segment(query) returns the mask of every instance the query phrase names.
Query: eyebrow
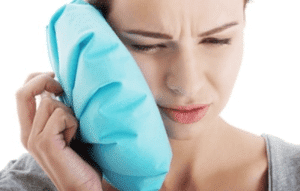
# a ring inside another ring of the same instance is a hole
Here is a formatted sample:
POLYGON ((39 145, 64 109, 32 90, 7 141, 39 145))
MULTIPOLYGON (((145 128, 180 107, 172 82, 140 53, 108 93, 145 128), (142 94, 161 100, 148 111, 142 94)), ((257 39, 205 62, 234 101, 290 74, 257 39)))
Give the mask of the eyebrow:
MULTIPOLYGON (((143 36, 148 37, 156 38, 161 39, 173 39, 173 37, 171 35, 154 32, 138 30, 126 30, 125 32, 129 34, 134 34, 143 36)), ((216 28, 210 30, 202 33, 198 35, 198 37, 202 37, 207 36, 224 31, 224 30, 236 25, 238 25, 238 22, 230 22, 232 23, 228 23, 216 28)))

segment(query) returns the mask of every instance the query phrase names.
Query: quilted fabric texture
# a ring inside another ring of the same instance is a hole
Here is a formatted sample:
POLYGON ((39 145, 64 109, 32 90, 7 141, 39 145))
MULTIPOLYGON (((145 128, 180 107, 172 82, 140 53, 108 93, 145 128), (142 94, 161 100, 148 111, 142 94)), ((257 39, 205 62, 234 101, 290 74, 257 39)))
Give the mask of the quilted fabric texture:
POLYGON ((81 0, 75 0, 60 8, 52 17, 47 27, 47 39, 49 55, 51 66, 65 93, 58 99, 66 105, 72 108, 80 125, 76 136, 77 140, 92 145, 89 154, 101 169, 104 178, 115 187, 120 190, 148 190, 160 190, 170 166, 172 157, 171 149, 165 128, 153 95, 140 69, 129 52, 98 10, 91 5, 81 0))

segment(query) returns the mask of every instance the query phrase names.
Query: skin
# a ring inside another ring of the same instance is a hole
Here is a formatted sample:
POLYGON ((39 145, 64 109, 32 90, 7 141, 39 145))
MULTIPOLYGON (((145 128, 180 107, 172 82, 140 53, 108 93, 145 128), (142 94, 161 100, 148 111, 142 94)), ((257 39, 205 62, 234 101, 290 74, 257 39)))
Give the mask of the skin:
MULTIPOLYGON (((265 174, 266 162, 265 144, 263 138, 240 130, 226 123, 219 115, 228 102, 239 71, 243 55, 243 32, 245 25, 244 11, 243 7, 244 2, 240 0, 211 0, 207 1, 193 0, 153 0, 149 1, 143 0, 115 0, 112 4, 112 8, 107 20, 135 59, 143 74, 152 92, 157 104, 164 107, 169 107, 198 104, 211 104, 205 117, 200 121, 190 124, 185 124, 174 121, 166 116, 164 112, 160 109, 163 120, 169 139, 173 154, 171 167, 164 184, 164 189, 176 190, 180 184, 174 183, 186 178, 190 183, 197 177, 197 181, 203 185, 209 182, 207 178, 213 172, 217 173, 223 169, 233 168, 239 164, 256 165, 260 166, 265 174), (128 30, 138 30, 163 33, 170 35, 174 39, 162 39, 147 37, 136 34, 127 34, 128 30), (219 33, 200 38, 196 35, 231 22, 239 23, 219 33), (231 37, 231 44, 219 45, 204 42, 209 38, 226 39, 231 37), (161 47, 147 51, 139 51, 134 49, 135 45, 154 45, 162 43, 161 47), (223 163, 209 162, 221 156, 225 160, 223 163), (232 152, 232 144, 240 144, 236 154, 232 152), (250 152, 254 154, 251 158, 250 152)), ((249 170, 249 176, 262 177, 262 171, 257 171, 249 170)), ((262 179, 258 178, 250 184, 257 186, 262 179)), ((213 183, 222 176, 220 175, 211 179, 213 183)), ((238 175, 237 171, 233 172, 238 175)))
POLYGON ((164 122, 171 143, 178 144, 185 144, 189 145, 196 140, 204 140, 207 135, 210 137, 216 134, 220 129, 221 120, 219 115, 226 105, 228 101, 238 73, 241 64, 243 53, 243 31, 244 27, 243 6, 243 1, 239 0, 215 0, 207 1, 191 0, 185 1, 175 0, 166 0, 162 1, 158 0, 149 1, 141 0, 132 0, 130 1, 114 1, 111 13, 108 18, 115 31, 127 47, 137 62, 153 94, 157 104, 166 107, 171 106, 201 104, 211 104, 209 111, 201 121, 191 124, 182 124, 171 120, 165 116, 163 112, 164 122), (146 37, 126 33, 125 31, 133 29, 165 33, 173 36, 173 40, 165 40, 146 37), (239 25, 234 26, 220 33, 206 37, 201 38, 197 38, 197 34, 233 21, 237 21, 239 25), (152 44, 164 44, 165 48, 159 48, 149 53, 135 51, 132 47, 133 44, 145 45, 152 44), (222 39, 225 38, 232 38, 230 45, 219 46, 200 42, 210 37, 222 39))
MULTIPOLYGON (((239 0, 188 0, 184 1, 176 0, 118 0, 114 0, 108 20, 117 34, 135 58, 151 90, 158 105, 166 107, 172 106, 198 104, 211 104, 207 114, 201 121, 191 124, 182 124, 171 120, 160 110, 168 136, 173 154, 170 170, 162 186, 161 191, 172 190, 170 191, 183 190, 193 191, 200 190, 266 190, 268 166, 264 138, 240 130, 226 123, 219 115, 226 105, 229 99, 242 61, 244 20, 243 1, 239 0), (134 29, 145 30, 170 34, 174 39, 166 40, 142 37, 138 35, 126 35, 124 31, 134 29), (232 21, 240 23, 220 33, 207 37, 197 38, 198 34, 232 21), (132 48, 132 44, 159 44, 163 47, 150 52, 138 52, 132 48), (232 38, 230 45, 217 46, 206 41, 208 37, 222 39, 232 38)), ((34 158, 59 190, 103 190, 108 191, 116 190, 103 179, 101 173, 88 162, 84 160, 70 147, 70 143, 78 128, 78 123, 72 110, 50 96, 53 94, 57 96, 63 92, 62 86, 54 79, 54 74, 33 73, 26 80, 23 86, 16 93, 17 107, 21 130, 21 140, 23 145, 34 158), (35 96, 42 95, 41 101, 37 110, 35 96)))
POLYGON ((74 137, 78 127, 78 122, 75 117, 73 111, 61 102, 53 99, 53 96, 58 96, 62 94, 63 90, 61 86, 54 78, 54 73, 33 73, 29 75, 24 84, 16 93, 17 108, 20 125, 20 132, 21 141, 24 147, 31 155, 51 180, 57 189, 61 191, 68 190, 78 190, 82 191, 89 190, 102 191, 102 186, 101 182, 102 174, 96 169, 78 155, 75 151, 71 149, 70 144, 72 137, 74 137), (35 97, 39 95, 42 97, 38 108, 36 110, 36 101, 35 97))

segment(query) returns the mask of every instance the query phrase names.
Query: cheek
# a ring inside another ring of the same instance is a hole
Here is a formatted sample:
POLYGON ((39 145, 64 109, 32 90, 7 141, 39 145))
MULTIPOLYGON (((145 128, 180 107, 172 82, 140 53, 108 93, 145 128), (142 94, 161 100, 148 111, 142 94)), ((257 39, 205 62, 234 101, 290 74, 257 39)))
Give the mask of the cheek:
POLYGON ((229 79, 234 79, 236 76, 239 70, 242 61, 243 53, 243 39, 242 35, 238 36, 233 40, 231 45, 225 45, 225 46, 218 49, 205 52, 207 62, 208 61, 209 62, 207 66, 210 71, 216 75, 218 79, 228 81, 233 81, 229 79))
POLYGON ((162 86, 163 76, 162 70, 159 66, 155 60, 151 59, 151 57, 138 54, 131 52, 132 55, 141 71, 150 89, 155 96, 158 91, 158 87, 162 86))
POLYGON ((226 102, 228 102, 224 100, 228 100, 231 94, 237 78, 240 68, 242 60, 243 50, 243 49, 242 45, 239 44, 228 51, 226 54, 225 53, 218 63, 218 67, 216 69, 215 67, 215 72, 211 71, 212 74, 213 72, 214 77, 211 77, 216 80, 215 83, 217 87, 216 87, 220 93, 221 98, 226 102))

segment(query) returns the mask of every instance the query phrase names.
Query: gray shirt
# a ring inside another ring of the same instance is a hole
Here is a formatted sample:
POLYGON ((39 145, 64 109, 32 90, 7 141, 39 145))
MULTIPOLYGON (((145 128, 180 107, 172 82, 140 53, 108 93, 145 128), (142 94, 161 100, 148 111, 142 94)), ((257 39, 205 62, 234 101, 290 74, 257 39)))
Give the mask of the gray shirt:
POLYGON ((269 191, 300 191, 300 145, 296 144, 292 144, 285 141, 275 136, 267 134, 260 135, 265 138, 267 144, 268 162, 268 174, 269 176, 268 181, 269 187, 269 191))
MULTIPOLYGON (((266 141, 269 166, 269 170, 268 172, 269 176, 268 180, 269 186, 269 191, 296 191, 300 190, 300 145, 296 144, 292 144, 288 143, 281 139, 272 135, 265 134, 260 135, 265 138, 266 141)), ((0 171, 0 191, 18 191, 22 190, 31 191, 55 191, 57 190, 54 185, 45 173, 31 155, 26 153, 19 157, 19 159, 10 161, 3 170, 0 171)))

